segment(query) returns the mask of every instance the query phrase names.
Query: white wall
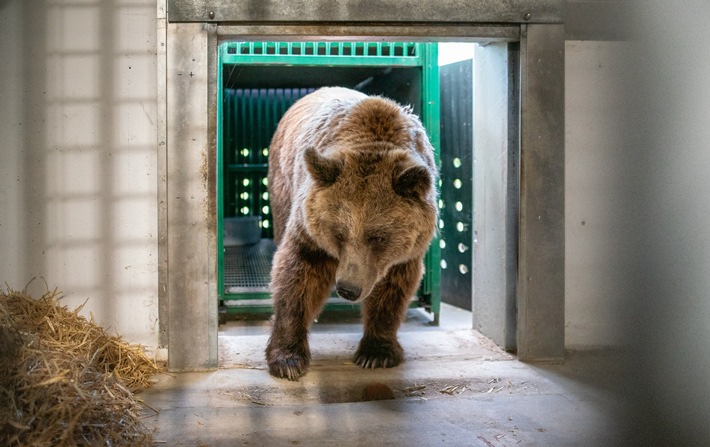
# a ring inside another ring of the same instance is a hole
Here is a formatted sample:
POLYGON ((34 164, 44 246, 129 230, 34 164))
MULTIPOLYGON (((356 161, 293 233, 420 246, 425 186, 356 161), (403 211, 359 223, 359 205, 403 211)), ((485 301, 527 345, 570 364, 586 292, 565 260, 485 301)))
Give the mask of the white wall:
MULTIPOLYGON (((21 278, 20 270, 24 264, 22 253, 23 242, 22 231, 23 222, 22 209, 22 198, 26 185, 22 178, 23 149, 21 145, 23 137, 23 111, 22 86, 23 66, 19 61, 22 44, 21 31, 22 23, 19 19, 21 12, 21 1, 0 3, 0 56, 4 61, 0 66, 0 250, 3 258, 0 264, 0 286, 4 286, 3 281, 7 281, 13 288, 21 288, 29 278, 21 278)), ((24 123, 26 130, 28 125, 24 123)))
MULTIPOLYGON (((64 303, 74 308, 88 299, 83 314, 92 315, 104 327, 113 328, 129 340, 154 348, 158 344, 156 157, 156 5, 154 0, 87 0, 80 2, 13 0, 0 2, 0 99, 0 208, 0 245, 4 259, 0 266, 0 281, 6 281, 12 288, 21 289, 32 277, 43 277, 50 288, 58 287, 65 293, 64 303)), ((43 280, 35 280, 30 290, 37 295, 45 287, 43 280)))
POLYGON ((571 348, 618 345, 623 343, 624 329, 620 317, 628 292, 618 272, 624 269, 617 245, 620 231, 626 224, 617 218, 623 204, 621 192, 626 188, 624 172, 614 163, 625 149, 623 143, 624 123, 628 122, 623 113, 623 55, 629 51, 629 43, 594 41, 567 41, 566 46, 566 111, 566 204, 566 283, 565 287, 566 313, 566 346, 571 348))

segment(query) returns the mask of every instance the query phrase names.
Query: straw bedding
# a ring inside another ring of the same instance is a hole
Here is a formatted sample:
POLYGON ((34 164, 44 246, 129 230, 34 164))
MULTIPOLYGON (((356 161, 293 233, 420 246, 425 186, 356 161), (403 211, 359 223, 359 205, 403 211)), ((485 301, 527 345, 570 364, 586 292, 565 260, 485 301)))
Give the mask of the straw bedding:
POLYGON ((74 446, 154 446, 151 432, 142 422, 140 415, 145 408, 133 394, 150 385, 150 376, 160 371, 159 367, 145 355, 141 347, 125 343, 120 337, 107 335, 102 328, 78 314, 81 308, 71 311, 59 303, 60 295, 57 291, 47 292, 37 300, 24 293, 10 290, 0 292, 0 446, 49 446, 53 447, 74 446))

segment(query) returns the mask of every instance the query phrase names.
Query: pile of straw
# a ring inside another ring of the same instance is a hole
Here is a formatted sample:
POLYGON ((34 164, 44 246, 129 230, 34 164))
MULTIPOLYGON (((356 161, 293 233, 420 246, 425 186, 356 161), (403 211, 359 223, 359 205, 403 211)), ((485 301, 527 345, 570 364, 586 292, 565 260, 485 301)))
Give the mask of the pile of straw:
POLYGON ((107 335, 102 328, 78 314, 82 307, 72 311, 59 304, 60 295, 55 291, 45 293, 40 299, 34 299, 25 293, 10 291, 0 293, 0 446, 153 446, 152 434, 141 421, 140 413, 143 407, 132 394, 150 385, 149 377, 159 371, 159 367, 143 353, 142 348, 125 343, 119 337, 107 335))

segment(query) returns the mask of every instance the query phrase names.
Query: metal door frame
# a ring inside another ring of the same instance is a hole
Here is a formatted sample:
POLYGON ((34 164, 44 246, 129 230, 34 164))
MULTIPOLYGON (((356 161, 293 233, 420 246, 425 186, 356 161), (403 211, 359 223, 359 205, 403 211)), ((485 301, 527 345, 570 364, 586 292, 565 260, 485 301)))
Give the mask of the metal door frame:
MULTIPOLYGON (((518 357, 522 360, 560 360, 564 353, 564 32, 565 0, 515 0, 503 3, 496 0, 442 0, 434 3, 417 0, 383 0, 376 7, 353 0, 285 0, 230 2, 215 0, 157 0, 158 21, 158 151, 159 295, 160 345, 167 348, 170 371, 212 369, 217 367, 216 174, 216 90, 217 44, 230 38, 269 40, 371 40, 519 42, 519 116, 510 125, 519 125, 519 194, 517 258, 506 260, 516 264, 517 279, 504 274, 489 279, 506 284, 515 282, 517 314, 515 332, 518 357)), ((501 307, 479 308, 474 302, 474 312, 482 315, 511 311, 501 307)))

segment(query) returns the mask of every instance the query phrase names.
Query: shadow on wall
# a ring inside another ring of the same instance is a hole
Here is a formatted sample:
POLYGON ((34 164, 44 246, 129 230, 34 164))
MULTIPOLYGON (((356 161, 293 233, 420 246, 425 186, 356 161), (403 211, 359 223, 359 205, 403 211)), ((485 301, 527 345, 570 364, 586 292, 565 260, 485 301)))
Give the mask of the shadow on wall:
MULTIPOLYGON (((0 32, 15 34, 7 37, 22 44, 11 50, 18 65, 18 81, 1 94, 19 104, 17 122, 2 126, 17 126, 18 147, 4 147, 1 158, 18 153, 12 187, 19 191, 9 199, 9 208, 17 210, 16 226, 0 229, 0 237, 19 241, 16 253, 6 254, 14 260, 0 267, 0 278, 14 288, 21 288, 33 277, 43 277, 50 288, 57 287, 65 293, 64 303, 73 308, 87 301, 84 314, 91 313, 103 327, 113 327, 129 340, 152 346, 157 346, 157 293, 156 56, 155 2, 148 0, 114 1, 98 0, 76 3, 64 3, 24 0, 1 5, 7 20, 21 23, 13 29, 0 32)), ((37 295, 46 287, 43 280, 34 280, 29 290, 37 295)))
POLYGON ((617 241, 617 252, 625 268, 618 273, 628 290, 624 306, 623 325, 633 350, 627 385, 634 399, 636 420, 628 421, 633 430, 634 445, 694 446, 707 444, 710 437, 710 344, 710 257, 709 202, 710 142, 710 47, 696 42, 707 42, 710 36, 706 23, 710 13, 710 4, 704 0, 691 0, 678 7, 667 2, 653 0, 636 3, 630 28, 635 32, 636 54, 624 62, 627 69, 624 102, 627 106, 624 123, 626 140, 615 160, 626 175, 625 188, 619 191, 625 206, 616 218, 625 224, 617 241))

